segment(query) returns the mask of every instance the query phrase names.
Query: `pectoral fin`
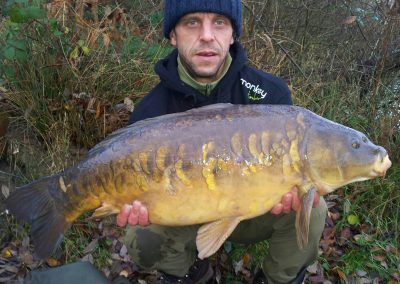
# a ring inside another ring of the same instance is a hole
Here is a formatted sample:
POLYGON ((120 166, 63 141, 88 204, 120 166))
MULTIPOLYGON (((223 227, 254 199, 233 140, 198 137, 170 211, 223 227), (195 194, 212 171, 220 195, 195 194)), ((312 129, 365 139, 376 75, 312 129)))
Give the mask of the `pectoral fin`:
POLYGON ((110 215, 119 213, 121 211, 113 205, 105 203, 103 203, 101 207, 100 207, 95 210, 90 218, 91 219, 96 219, 103 218, 110 215))
POLYGON ((314 187, 302 192, 304 192, 301 198, 301 208, 297 211, 296 220, 296 226, 297 242, 300 249, 304 249, 307 246, 308 242, 309 227, 311 211, 313 206, 314 198, 316 191, 314 187))
POLYGON ((197 233, 196 242, 197 247, 198 251, 198 257, 201 259, 208 257, 216 252, 233 231, 236 227, 240 221, 244 219, 243 217, 232 217, 223 219, 203 225, 199 229, 197 233))

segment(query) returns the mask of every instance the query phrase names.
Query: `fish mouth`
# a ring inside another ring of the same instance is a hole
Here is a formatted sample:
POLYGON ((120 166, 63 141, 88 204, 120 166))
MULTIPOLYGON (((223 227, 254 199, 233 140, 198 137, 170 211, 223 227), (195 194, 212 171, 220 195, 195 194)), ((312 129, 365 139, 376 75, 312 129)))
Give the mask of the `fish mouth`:
POLYGON ((391 167, 392 163, 389 158, 388 155, 384 155, 386 156, 382 158, 377 161, 373 170, 372 171, 373 176, 375 177, 380 176, 384 178, 388 169, 391 167))

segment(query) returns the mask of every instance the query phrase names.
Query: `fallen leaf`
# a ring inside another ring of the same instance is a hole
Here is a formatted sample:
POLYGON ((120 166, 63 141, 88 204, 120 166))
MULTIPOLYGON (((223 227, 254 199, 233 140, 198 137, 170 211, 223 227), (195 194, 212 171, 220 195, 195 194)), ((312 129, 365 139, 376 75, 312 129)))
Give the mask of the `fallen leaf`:
POLYGON ((381 263, 380 261, 381 266, 385 268, 386 269, 388 269, 388 265, 386 261, 382 261, 381 263))
POLYGON ((243 266, 245 267, 249 267, 249 262, 250 264, 251 257, 249 253, 245 253, 242 258, 243 260, 243 266))
POLYGON ((374 255, 373 258, 375 260, 381 262, 385 260, 387 258, 385 256, 381 255, 374 255))
POLYGON ((341 232, 340 238, 338 239, 338 243, 341 245, 345 244, 345 243, 351 239, 352 235, 352 233, 349 227, 345 227, 341 232))
POLYGON ((134 108, 134 104, 132 100, 130 98, 126 97, 124 100, 124 104, 128 110, 129 112, 133 112, 134 108))
POLYGON ((8 198, 10 192, 9 188, 5 185, 2 185, 1 188, 2 193, 5 198, 8 198))
POLYGON ((125 270, 123 270, 118 274, 121 276, 123 276, 127 278, 129 274, 129 272, 128 271, 124 269, 125 270))
POLYGON ((336 267, 333 271, 339 276, 339 278, 343 280, 347 283, 347 279, 346 275, 341 269, 337 268, 336 267))
POLYGON ((120 250, 119 255, 122 257, 126 256, 128 252, 127 247, 124 245, 123 245, 120 250))
POLYGON ((317 261, 316 260, 313 264, 307 267, 307 271, 312 274, 317 274, 318 270, 318 268, 319 262, 317 261))
POLYGON ((325 279, 322 275, 316 275, 312 276, 308 276, 307 279, 313 283, 322 283, 326 280, 325 279))
POLYGON ((92 254, 87 254, 89 255, 86 255, 82 258, 81 259, 82 262, 89 262, 93 264, 94 263, 94 259, 92 254))
POLYGON ((362 270, 357 270, 356 273, 359 277, 365 277, 367 274, 367 272, 362 270))
POLYGON ((60 262, 57 260, 51 257, 47 259, 46 262, 50 267, 55 267, 60 265, 60 262))
POLYGON ((357 283, 362 284, 370 284, 371 282, 372 281, 367 278, 359 278, 358 280, 357 278, 357 283))
POLYGON ((242 270, 243 266, 243 259, 240 259, 242 260, 235 262, 237 261, 233 261, 233 267, 236 275, 242 270))
POLYGON ((349 16, 345 18, 342 22, 343 24, 348 25, 352 24, 356 21, 357 17, 358 16, 349 16))
POLYGON ((87 254, 93 252, 96 248, 98 243, 98 239, 96 239, 98 238, 94 239, 87 245, 83 251, 83 254, 87 254))
POLYGON ((3 253, 2 253, 4 257, 8 258, 12 257, 12 253, 10 249, 11 248, 6 247, 3 251, 3 253))
POLYGON ((30 266, 34 263, 34 259, 31 253, 29 252, 24 252, 26 253, 20 254, 21 261, 22 261, 25 265, 30 266))
POLYGON ((353 236, 354 239, 357 243, 362 242, 371 242, 373 240, 373 236, 365 234, 358 234, 353 236))

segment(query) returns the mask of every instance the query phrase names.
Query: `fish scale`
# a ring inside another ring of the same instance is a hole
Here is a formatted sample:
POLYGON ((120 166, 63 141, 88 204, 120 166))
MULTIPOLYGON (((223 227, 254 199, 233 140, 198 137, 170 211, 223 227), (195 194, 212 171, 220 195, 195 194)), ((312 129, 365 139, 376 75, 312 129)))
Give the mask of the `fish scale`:
POLYGON ((77 165, 57 174, 43 178, 23 186, 12 193, 6 201, 8 210, 18 218, 32 223, 31 234, 37 255, 42 258, 48 257, 61 241, 64 232, 74 220, 87 211, 94 211, 93 217, 98 218, 119 212, 124 204, 139 200, 148 208, 150 223, 171 226, 180 226, 203 223, 198 232, 196 242, 200 259, 209 256, 217 250, 240 222, 266 213, 288 192, 297 186, 301 200, 301 209, 297 212, 296 225, 299 248, 307 245, 309 217, 315 192, 324 195, 348 183, 384 176, 391 163, 385 149, 372 143, 360 132, 325 119, 305 109, 296 106, 246 105, 217 104, 180 113, 170 114, 141 121, 117 131, 90 150, 87 157, 77 165))

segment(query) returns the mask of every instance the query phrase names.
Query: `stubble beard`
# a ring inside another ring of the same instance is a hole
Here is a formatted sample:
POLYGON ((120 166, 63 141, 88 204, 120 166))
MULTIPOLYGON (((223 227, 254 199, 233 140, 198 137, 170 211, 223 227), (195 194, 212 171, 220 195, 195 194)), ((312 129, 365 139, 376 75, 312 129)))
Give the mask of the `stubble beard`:
POLYGON ((190 75, 193 78, 198 81, 206 81, 209 83, 217 80, 220 72, 219 72, 225 64, 226 58, 216 66, 215 66, 214 70, 206 71, 198 70, 202 67, 198 68, 192 64, 187 63, 185 59, 181 57, 181 61, 184 67, 190 75))

